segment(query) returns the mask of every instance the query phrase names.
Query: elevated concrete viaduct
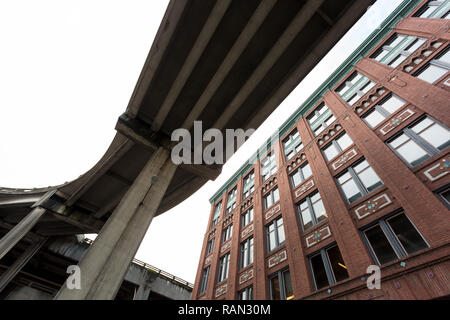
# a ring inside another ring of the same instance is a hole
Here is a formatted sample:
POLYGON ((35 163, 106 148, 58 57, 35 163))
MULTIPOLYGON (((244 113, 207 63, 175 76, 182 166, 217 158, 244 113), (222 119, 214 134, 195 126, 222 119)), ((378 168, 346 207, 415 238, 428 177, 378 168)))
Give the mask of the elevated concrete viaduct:
POLYGON ((113 299, 153 218, 173 207, 191 195, 210 179, 215 179, 221 172, 221 165, 174 165, 170 160, 171 134, 177 127, 192 130, 193 120, 202 120, 203 129, 214 128, 220 129, 257 128, 361 16, 374 0, 216 0, 172 0, 169 4, 125 113, 119 117, 116 127, 117 133, 105 154, 93 168, 74 181, 55 187, 39 189, 0 189, 0 258, 21 241, 30 245, 29 257, 42 239, 88 233, 98 233, 98 237, 79 263, 83 273, 81 290, 69 290, 63 285, 56 299, 113 299))

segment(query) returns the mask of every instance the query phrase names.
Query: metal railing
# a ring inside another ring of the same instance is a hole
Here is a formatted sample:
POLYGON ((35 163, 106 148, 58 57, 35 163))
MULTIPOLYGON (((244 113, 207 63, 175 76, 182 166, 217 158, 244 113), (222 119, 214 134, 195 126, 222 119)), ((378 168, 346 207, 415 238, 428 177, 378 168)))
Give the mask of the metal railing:
MULTIPOLYGON (((146 263, 142 261, 135 258, 132 261, 132 263, 136 264, 148 270, 158 274, 170 280, 193 289, 193 284, 187 281, 175 276, 156 267, 152 265, 146 263)), ((93 240, 86 238, 82 240, 87 244, 90 245, 93 243, 93 240)))

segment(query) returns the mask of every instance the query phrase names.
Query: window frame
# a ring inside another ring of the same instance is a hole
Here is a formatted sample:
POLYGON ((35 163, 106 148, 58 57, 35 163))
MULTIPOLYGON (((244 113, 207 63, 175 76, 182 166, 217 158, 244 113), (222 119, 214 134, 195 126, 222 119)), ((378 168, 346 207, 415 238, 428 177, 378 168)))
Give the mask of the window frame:
POLYGON ((215 241, 215 237, 212 238, 207 241, 207 244, 205 256, 209 255, 214 249, 215 241))
POLYGON ((369 128, 373 129, 380 125, 382 123, 387 119, 410 103, 397 95, 391 92, 384 97, 375 105, 362 115, 361 114, 361 118, 366 124, 369 128), (392 113, 391 113, 386 109, 383 106, 384 102, 385 103, 394 96, 399 99, 404 101, 404 104, 399 108, 392 113), (366 118, 367 116, 374 112, 374 111, 378 111, 384 118, 384 120, 383 120, 374 126, 373 126, 367 122, 366 118))
POLYGON ((277 170, 278 170, 277 165, 276 153, 272 150, 261 160, 261 172, 262 182, 266 181, 268 178, 275 174, 276 174, 277 170), (270 159, 268 163, 270 163, 269 164, 266 169, 266 165, 262 163, 268 158, 270 159), (263 172, 266 171, 268 172, 263 172))
POLYGON ((317 136, 326 129, 329 125, 326 123, 329 119, 334 118, 332 122, 333 122, 337 119, 336 118, 331 110, 325 103, 326 102, 321 102, 311 113, 310 112, 306 118, 306 119, 312 132, 314 136, 317 136), (327 108, 323 112, 319 112, 319 110, 323 108, 327 108), (315 117, 316 117, 316 119, 312 121, 311 120, 315 117))
POLYGON ((211 228, 215 226, 218 222, 220 219, 222 203, 222 200, 221 200, 215 205, 214 210, 213 217, 211 223, 211 228))
POLYGON ((423 66, 413 73, 413 76, 423 81, 432 85, 434 85, 438 83, 450 70, 450 64, 442 61, 438 60, 445 55, 450 52, 450 45, 447 45, 447 47, 443 49, 429 61, 423 65, 423 66), (431 65, 448 71, 436 79, 432 83, 418 77, 431 65))
MULTIPOLYGON (((445 10, 445 1, 435 1, 431 0, 426 3, 411 16, 426 19, 435 18, 444 19, 449 15, 450 9, 448 7, 447 11, 443 11, 444 8, 445 10), (430 7, 437 7, 426 17, 422 17, 422 16, 430 7), (442 10, 443 12, 442 15, 438 16, 435 14, 442 10), (431 5, 430 4, 430 3, 436 3, 431 5)), ((447 7, 450 5, 447 2, 447 7)))
POLYGON ((202 269, 201 279, 200 282, 199 291, 199 295, 203 294, 206 292, 208 284, 210 271, 211 269, 211 265, 208 265, 208 266, 202 269))
POLYGON ((244 288, 238 292, 238 296, 239 300, 244 300, 242 301, 250 300, 254 300, 253 284, 244 288), (241 299, 243 298, 242 295, 244 292, 247 293, 248 299, 241 299))
POLYGON ((376 171, 372 167, 368 161, 363 157, 348 167, 340 173, 334 178, 339 189, 347 204, 351 205, 362 199, 368 195, 374 192, 378 189, 385 185, 379 177, 376 171), (363 183, 360 179, 354 168, 355 167, 364 161, 364 160, 368 162, 369 167, 374 171, 382 185, 377 186, 377 187, 370 191, 365 187, 363 183), (351 178, 355 183, 362 195, 361 197, 351 202, 349 200, 345 194, 340 183, 339 183, 338 179, 342 176, 347 172, 350 174, 351 178))
POLYGON ((300 222, 299 225, 300 225, 300 229, 303 233, 307 232, 312 228, 321 223, 329 219, 326 215, 326 219, 321 221, 317 221, 316 213, 315 212, 311 198, 317 194, 319 194, 320 200, 321 201, 323 206, 325 207, 321 196, 319 190, 316 190, 295 204, 297 215, 300 222), (305 200, 308 205, 308 209, 310 213, 312 224, 310 227, 305 229, 302 217, 302 214, 300 210, 300 204, 304 202, 305 202, 305 200))
POLYGON ((230 256, 230 252, 227 252, 227 253, 220 257, 218 262, 219 266, 217 269, 217 284, 222 282, 228 279, 229 274, 230 256))
POLYGON ((254 240, 253 236, 250 236, 240 243, 239 265, 239 270, 242 270, 250 266, 254 263, 254 240), (248 263, 244 266, 245 258, 247 258, 248 263), (245 247, 246 243, 247 245, 247 250, 245 247))
POLYGON ((280 287, 280 301, 283 300, 288 300, 289 297, 294 297, 294 293, 292 291, 292 295, 288 297, 286 297, 286 287, 284 274, 285 272, 289 272, 291 282, 290 286, 292 287, 292 280, 291 273, 289 267, 286 267, 274 272, 267 276, 267 280, 269 297, 270 300, 274 300, 272 295, 273 291, 272 284, 272 279, 274 278, 278 278, 278 280, 280 287))
POLYGON ((305 181, 311 177, 313 176, 312 170, 310 165, 308 161, 305 161, 288 175, 289 177, 290 185, 292 189, 295 189, 305 181), (306 166, 308 166, 311 173, 308 177, 305 178, 303 170, 306 166), (299 174, 301 181, 296 186, 295 184, 293 176, 297 174, 298 173, 299 174))
POLYGON ((246 199, 249 196, 254 192, 255 181, 255 177, 254 170, 251 170, 243 179, 243 181, 242 200, 246 199), (247 178, 248 179, 252 179, 251 185, 249 188, 248 185, 250 184, 246 183, 247 178))
POLYGON ((322 155, 326 161, 328 163, 333 160, 337 158, 342 152, 351 146, 354 145, 354 142, 345 130, 338 135, 338 136, 333 139, 322 148, 321 149, 322 155), (352 142, 352 144, 345 149, 343 149, 337 141, 339 139, 343 137, 344 135, 348 135, 347 136, 352 142), (338 152, 333 158, 329 159, 328 158, 326 155, 325 150, 326 149, 332 146, 332 145, 335 147, 338 152))
POLYGON ((297 129, 295 128, 282 140, 283 150, 285 160, 289 160, 293 158, 298 152, 303 149, 303 143, 301 139, 300 135, 297 129), (292 146, 290 145, 293 144, 296 139, 298 139, 299 143, 292 146), (298 138, 293 138, 296 132, 298 138), (289 147, 287 149, 286 146, 287 143, 289 143, 289 147), (291 151, 289 153, 285 152, 287 151, 291 151))
POLYGON ((278 249, 286 243, 286 233, 284 221, 282 215, 280 215, 275 218, 265 225, 265 229, 266 249, 266 253, 270 253, 275 251, 278 249), (275 225, 274 226, 275 247, 271 249, 270 246, 270 235, 269 228, 273 223, 275 225), (279 224, 279 220, 282 220, 282 224, 284 236, 284 240, 280 243, 280 238, 278 230, 280 226, 279 224))
POLYGON ((253 222, 254 216, 254 208, 252 207, 248 209, 241 214, 241 230, 249 225, 253 222), (247 216, 249 217, 247 220, 247 216))
POLYGON ((278 191, 278 186, 276 186, 274 187, 262 196, 263 207, 263 211, 265 211, 275 205, 275 203, 279 201, 280 200, 279 189, 278 191), (267 202, 267 198, 270 197, 272 202, 270 206, 268 206, 267 202), (275 191, 276 190, 277 190, 278 196, 278 200, 275 201, 275 195, 274 197, 275 191))
POLYGON ((374 87, 378 84, 377 83, 362 73, 355 70, 334 90, 338 95, 348 106, 352 107, 374 87), (368 84, 372 86, 366 91, 364 91, 368 84), (346 87, 348 88, 345 92, 341 94, 341 91, 346 87), (354 79, 358 77, 358 75, 362 76, 357 80, 353 82, 354 79), (354 97, 358 98, 354 101, 352 100, 356 98, 354 97), (348 94, 349 97, 345 98, 348 94))
POLYGON ((410 254, 414 254, 423 250, 430 248, 430 244, 420 231, 402 209, 394 211, 394 212, 374 221, 368 225, 360 229, 361 236, 368 249, 370 255, 373 261, 379 266, 389 264, 409 256, 406 250, 387 221, 403 214, 413 227, 416 232, 420 236, 427 246, 427 248, 421 249, 410 254), (388 241, 397 257, 397 258, 388 262, 381 264, 365 232, 372 229, 377 227, 378 225, 388 241))
POLYGON ((232 238, 233 225, 232 223, 223 228, 222 233, 222 243, 224 243, 228 241, 232 238))
POLYGON ((329 250, 335 247, 337 247, 342 258, 344 263, 345 263, 340 249, 336 242, 335 242, 326 246, 311 254, 307 256, 308 263, 308 267, 312 281, 313 289, 315 291, 321 290, 327 287, 332 286, 340 282, 350 278, 347 270, 348 277, 345 279, 336 282, 336 277, 332 268, 332 264, 329 258, 328 251, 329 250), (328 285, 320 288, 317 287, 315 275, 314 270, 311 259, 317 256, 320 256, 323 264, 328 282, 328 285))
POLYGON ((227 197, 227 202, 226 206, 225 215, 227 215, 236 208, 237 196, 237 186, 236 186, 228 192, 227 197), (231 193, 231 197, 230 195, 231 193))

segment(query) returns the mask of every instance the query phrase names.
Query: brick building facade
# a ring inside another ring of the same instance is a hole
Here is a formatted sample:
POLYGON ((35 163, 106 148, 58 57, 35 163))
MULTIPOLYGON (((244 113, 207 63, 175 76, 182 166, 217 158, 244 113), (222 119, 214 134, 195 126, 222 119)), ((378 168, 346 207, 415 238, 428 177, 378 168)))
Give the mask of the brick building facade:
POLYGON ((450 22, 447 16, 450 9, 450 1, 404 1, 382 24, 296 112, 280 129, 280 140, 265 153, 259 153, 256 163, 247 162, 211 199, 212 206, 192 296, 193 299, 430 299, 448 297, 450 290, 449 286, 450 194, 450 111, 450 22), (381 267, 381 289, 369 290, 366 285, 367 269, 371 264, 381 267))

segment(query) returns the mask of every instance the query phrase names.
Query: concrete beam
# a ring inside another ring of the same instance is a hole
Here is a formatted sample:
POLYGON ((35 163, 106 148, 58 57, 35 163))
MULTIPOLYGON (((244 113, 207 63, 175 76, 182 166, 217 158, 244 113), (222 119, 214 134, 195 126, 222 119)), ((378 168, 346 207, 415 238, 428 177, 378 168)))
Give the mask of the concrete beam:
POLYGON ((216 121, 212 127, 215 128, 220 129, 224 128, 233 115, 268 72, 285 51, 298 34, 314 14, 324 1, 322 0, 309 0, 301 9, 288 26, 281 36, 266 55, 259 65, 239 91, 238 93, 216 121))
POLYGON ((160 129, 186 82, 200 58, 216 29, 223 17, 231 2, 231 0, 221 0, 216 2, 208 18, 194 44, 191 50, 169 91, 155 118, 152 122, 152 129, 157 132, 160 129))
POLYGON ((275 0, 265 0, 259 5, 243 30, 237 39, 205 89, 187 117, 182 126, 184 128, 189 130, 192 126, 194 121, 198 119, 204 109, 226 77, 252 38, 258 30, 277 1, 275 0))
POLYGON ((168 149, 159 148, 147 163, 112 214, 94 242, 78 265, 82 273, 80 290, 68 290, 64 285, 57 295, 56 299, 64 300, 69 299, 113 299, 117 292, 128 268, 145 234, 171 180, 175 172, 176 166, 170 161, 168 149))

